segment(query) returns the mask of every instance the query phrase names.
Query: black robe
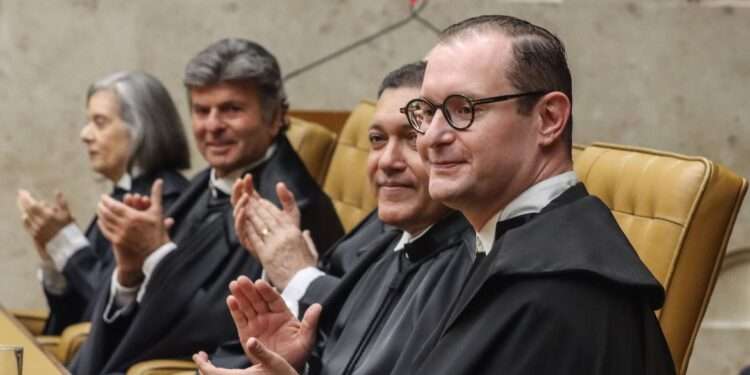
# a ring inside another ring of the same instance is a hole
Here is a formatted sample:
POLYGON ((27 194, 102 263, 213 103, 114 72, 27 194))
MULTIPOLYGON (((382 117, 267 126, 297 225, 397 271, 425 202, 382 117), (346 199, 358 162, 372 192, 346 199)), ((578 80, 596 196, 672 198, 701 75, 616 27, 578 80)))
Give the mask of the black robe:
POLYGON ((312 374, 388 374, 401 355, 404 346, 414 342, 422 342, 430 332, 429 327, 438 322, 445 307, 445 301, 452 300, 457 294, 473 259, 462 243, 471 227, 459 213, 453 213, 437 223, 426 233, 398 252, 393 251, 399 236, 388 242, 373 242, 370 249, 365 248, 357 266, 348 272, 333 293, 324 301, 319 331, 317 350, 309 362, 312 374))
MULTIPOLYGON (((52 294, 44 290, 50 311, 44 330, 44 335, 59 335, 65 327, 72 324, 91 320, 94 306, 95 295, 101 291, 101 286, 108 283, 114 269, 114 258, 109 240, 104 237, 97 224, 97 219, 95 215, 85 231, 85 235, 89 242, 88 246, 76 252, 67 262, 63 270, 68 285, 63 294, 59 295, 52 294)), ((168 170, 140 176, 133 179, 130 192, 145 195, 150 195, 152 184, 156 179, 161 178, 164 182, 162 194, 164 207, 169 208, 176 201, 180 194, 188 186, 188 181, 179 172, 168 170)), ((123 193, 116 192, 111 195, 118 200, 122 200, 123 193)))
MULTIPOLYGON (((147 292, 140 303, 132 305, 134 310, 110 323, 105 323, 102 317, 109 295, 109 287, 98 299, 91 334, 71 364, 73 374, 94 374, 121 373, 136 362, 157 358, 187 358, 199 350, 212 350, 221 343, 236 337, 236 332, 225 302, 230 281, 243 274, 255 279, 261 275, 261 266, 240 244, 234 231, 232 209, 228 201, 212 203, 209 186, 209 170, 205 170, 193 179, 189 188, 166 215, 176 219, 171 234, 178 248, 166 256, 155 269, 149 282, 147 292)), ((317 185, 283 135, 276 139, 277 149, 269 160, 252 170, 254 184, 259 194, 279 205, 274 188, 282 180, 294 194, 300 209, 302 228, 310 230, 317 248, 326 248, 344 233, 330 200, 317 185)))
MULTIPOLYGON (((308 287, 305 294, 299 301, 299 319, 303 316, 306 309, 314 303, 322 303, 337 286, 344 275, 353 269, 361 258, 374 252, 381 254, 385 246, 393 244, 401 235, 402 231, 387 225, 379 219, 376 208, 345 236, 321 254, 318 268, 325 273, 314 280, 308 287)), ((238 338, 224 343, 210 356, 212 363, 219 367, 241 369, 251 365, 247 358, 238 338)))
POLYGON ((675 373, 669 350, 653 311, 663 304, 664 290, 642 263, 606 206, 598 199, 589 195, 580 183, 569 189, 529 222, 508 232, 494 242, 493 249, 470 276, 459 296, 426 341, 420 345, 412 346, 395 368, 394 374, 608 374, 666 375, 675 373))
POLYGON ((300 318, 304 315, 305 309, 314 303, 322 303, 339 284, 343 276, 354 268, 364 256, 373 252, 382 253, 382 248, 402 234, 401 230, 387 225, 380 220, 376 208, 344 237, 327 251, 322 254, 318 268, 325 273, 314 280, 308 287, 299 302, 299 312, 300 318))

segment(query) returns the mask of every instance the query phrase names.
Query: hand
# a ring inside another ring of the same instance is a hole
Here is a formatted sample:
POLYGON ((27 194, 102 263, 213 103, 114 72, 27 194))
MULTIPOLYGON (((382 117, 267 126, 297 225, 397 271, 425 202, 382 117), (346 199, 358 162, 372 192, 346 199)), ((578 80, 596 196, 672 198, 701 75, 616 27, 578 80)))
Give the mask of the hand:
POLYGON ((46 251, 46 244, 63 228, 74 221, 69 209, 67 202, 61 192, 57 192, 54 205, 40 200, 35 200, 31 194, 25 190, 18 190, 17 203, 21 212, 24 228, 29 232, 33 239, 36 248, 39 254, 42 259, 49 260, 50 258, 46 251))
POLYGON ((255 365, 243 370, 234 370, 219 368, 215 367, 208 359, 208 355, 204 352, 200 352, 192 356, 202 375, 298 375, 298 372, 278 354, 271 351, 267 348, 258 340, 252 338, 247 341, 244 349, 252 354, 250 358, 255 365))
MULTIPOLYGON (((279 183, 276 188, 279 199, 282 203, 283 209, 279 209, 270 202, 262 198, 255 191, 248 193, 245 189, 235 205, 235 228, 241 243, 258 259, 263 266, 270 281, 277 287, 283 290, 288 284, 290 279, 303 268, 314 267, 317 263, 317 252, 308 232, 301 232, 299 228, 299 210, 293 195, 283 183, 279 183)), ((237 183, 232 195, 237 197, 237 183)))
POLYGON ((127 203, 118 201, 108 196, 103 196, 98 206, 98 224, 103 233, 112 243, 118 270, 118 282, 125 287, 135 286, 143 280, 142 265, 148 255, 169 241, 168 230, 172 220, 163 218, 162 205, 162 192, 163 182, 160 178, 152 186, 151 196, 147 200, 139 196, 130 196, 127 203), (133 204, 133 199, 139 200, 142 204, 133 204))
MULTIPOLYGON (((245 343, 252 338, 258 339, 296 368, 302 368, 313 348, 320 313, 322 308, 319 304, 312 305, 306 312, 301 322, 290 312, 279 294, 265 280, 259 280, 254 283, 245 276, 241 276, 230 284, 230 290, 232 294, 227 298, 227 304, 236 327, 240 342, 245 343)), ((253 354, 248 348, 244 347, 246 355, 252 359, 253 354)))
MULTIPOLYGON (((233 186, 231 198, 231 202, 235 209, 235 217, 238 217, 237 212, 238 206, 244 205, 240 202, 243 197, 262 199, 255 189, 252 182, 252 175, 248 173, 245 177, 237 180, 233 186)), ((282 205, 282 209, 288 216, 292 223, 299 227, 301 219, 301 215, 292 192, 287 188, 283 182, 279 182, 276 186, 277 195, 282 205)))

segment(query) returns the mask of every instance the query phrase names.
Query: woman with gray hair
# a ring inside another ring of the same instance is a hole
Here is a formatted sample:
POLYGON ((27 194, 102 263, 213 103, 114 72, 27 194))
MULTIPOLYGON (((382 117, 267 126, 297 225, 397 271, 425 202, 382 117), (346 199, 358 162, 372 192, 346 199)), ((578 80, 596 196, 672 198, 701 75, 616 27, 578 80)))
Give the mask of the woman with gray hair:
MULTIPOLYGON (((190 167, 189 148, 181 120, 169 93, 157 79, 146 73, 134 71, 116 73, 98 80, 89 87, 87 94, 87 121, 80 133, 80 138, 86 147, 92 169, 113 183, 112 197, 120 200, 128 193, 149 195, 153 182, 160 178, 163 182, 162 196, 165 207, 171 205, 187 185, 187 181, 177 170, 190 167)), ((25 228, 32 238, 41 259, 42 284, 50 309, 44 334, 59 334, 67 325, 91 319, 94 297, 100 285, 108 285, 105 279, 111 277, 115 262, 110 242, 105 238, 96 224, 96 216, 83 233, 77 225, 62 194, 58 192, 54 203, 37 200, 27 190, 19 190, 18 202, 25 228)))

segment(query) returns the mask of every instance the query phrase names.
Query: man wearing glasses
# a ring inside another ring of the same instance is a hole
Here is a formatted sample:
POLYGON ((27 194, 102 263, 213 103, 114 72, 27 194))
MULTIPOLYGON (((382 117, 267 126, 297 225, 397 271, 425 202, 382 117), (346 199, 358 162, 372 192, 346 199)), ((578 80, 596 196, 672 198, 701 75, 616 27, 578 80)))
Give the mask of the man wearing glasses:
POLYGON ((548 31, 525 21, 506 16, 482 16, 460 22, 443 31, 439 42, 426 57, 427 67, 420 97, 409 102, 403 110, 418 133, 417 147, 430 172, 430 196, 463 213, 474 229, 476 260, 459 296, 455 299, 427 342, 417 350, 412 363, 401 363, 393 373, 448 374, 672 374, 675 370, 665 341, 653 311, 662 306, 664 290, 644 266, 606 206, 598 199, 589 195, 572 170, 572 84, 562 42, 548 31))

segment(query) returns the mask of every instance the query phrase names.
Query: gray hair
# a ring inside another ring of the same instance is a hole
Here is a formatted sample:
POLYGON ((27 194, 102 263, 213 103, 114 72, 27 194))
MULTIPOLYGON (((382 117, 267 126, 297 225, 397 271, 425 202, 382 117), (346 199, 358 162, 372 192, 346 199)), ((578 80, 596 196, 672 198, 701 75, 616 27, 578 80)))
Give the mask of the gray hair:
POLYGON ((258 91, 261 103, 263 121, 269 124, 277 114, 281 117, 283 130, 288 127, 286 113, 289 107, 287 96, 284 89, 280 68, 276 59, 272 54, 259 44, 245 39, 233 38, 226 38, 218 41, 210 45, 189 61, 186 67, 183 82, 187 88, 211 86, 225 81, 246 82, 255 85, 258 91))
POLYGON ((383 80, 378 91, 377 96, 379 99, 385 89, 395 89, 404 87, 413 88, 421 88, 426 66, 426 64, 423 60, 418 62, 406 64, 387 74, 383 80))
POLYGON ((119 101, 120 115, 130 132, 132 141, 128 167, 129 172, 135 165, 148 175, 161 170, 190 168, 190 158, 188 144, 182 122, 170 95, 158 79, 146 73, 138 71, 127 71, 111 74, 89 85, 86 98, 86 104, 94 94, 103 90, 109 90, 115 94, 119 101))

